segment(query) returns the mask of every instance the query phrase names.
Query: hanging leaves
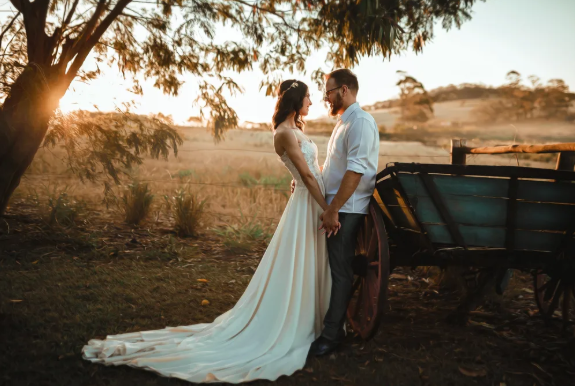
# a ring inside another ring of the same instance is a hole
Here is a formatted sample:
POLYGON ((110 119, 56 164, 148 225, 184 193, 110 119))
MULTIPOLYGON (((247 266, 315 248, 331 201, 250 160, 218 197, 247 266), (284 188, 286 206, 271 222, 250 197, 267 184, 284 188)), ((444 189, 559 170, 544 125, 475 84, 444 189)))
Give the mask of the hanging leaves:
MULTIPOLYGON (((155 87, 170 95, 178 95, 187 73, 200 80, 196 103, 202 107, 202 116, 208 123, 216 140, 223 139, 226 129, 238 126, 237 114, 226 102, 226 96, 240 89, 235 80, 221 78, 226 71, 243 72, 258 67, 265 76, 260 88, 269 96, 275 95, 279 74, 284 70, 306 72, 306 60, 323 48, 327 48, 324 70, 335 67, 354 67, 363 56, 390 56, 412 46, 417 53, 433 35, 433 26, 438 19, 446 30, 470 18, 469 10, 476 0, 381 0, 305 1, 271 0, 249 1, 231 0, 227 1, 163 0, 145 3, 126 0, 99 2, 83 0, 70 3, 54 1, 30 3, 33 10, 25 9, 2 25, 0 68, 0 98, 4 99, 12 90, 12 85, 30 61, 39 66, 49 87, 63 95, 73 79, 88 82, 100 75, 100 71, 81 71, 84 60, 91 54, 97 63, 105 62, 116 65, 124 76, 133 79, 132 92, 142 94, 139 79, 152 79, 155 87), (231 41, 223 41, 215 35, 220 25, 232 26, 237 33, 231 41), (27 36, 27 31, 46 31, 46 35, 27 36), (45 6, 46 20, 34 16, 42 13, 45 6)), ((314 81, 322 82, 317 71, 313 75, 314 81)))

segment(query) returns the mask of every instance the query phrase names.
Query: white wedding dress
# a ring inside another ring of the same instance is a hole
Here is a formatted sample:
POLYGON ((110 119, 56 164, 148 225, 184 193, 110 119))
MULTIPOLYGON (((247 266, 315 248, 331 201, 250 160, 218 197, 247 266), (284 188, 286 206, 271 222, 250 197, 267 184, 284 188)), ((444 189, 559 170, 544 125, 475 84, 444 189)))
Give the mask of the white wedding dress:
MULTIPOLYGON (((328 263, 325 237, 319 230, 321 209, 306 188, 291 160, 284 154, 281 159, 296 181, 296 187, 288 202, 274 235, 249 285, 235 306, 210 323, 107 336, 105 340, 92 340, 82 349, 84 358, 91 361, 108 365, 126 365, 153 371, 163 376, 178 378, 192 382, 217 382, 240 383, 259 379, 274 380, 283 375, 290 375, 304 366, 311 343, 321 333, 324 316, 328 309, 331 286, 331 278, 328 263)), ((317 146, 298 131, 294 131, 308 165, 324 192, 324 187, 317 159, 317 146)))

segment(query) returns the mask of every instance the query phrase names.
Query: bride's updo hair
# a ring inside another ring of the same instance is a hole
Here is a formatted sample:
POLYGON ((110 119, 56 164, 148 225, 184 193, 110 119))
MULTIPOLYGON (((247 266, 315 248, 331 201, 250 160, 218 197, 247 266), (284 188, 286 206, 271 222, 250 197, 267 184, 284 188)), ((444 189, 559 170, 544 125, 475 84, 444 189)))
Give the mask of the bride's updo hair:
POLYGON ((291 79, 283 82, 280 85, 278 98, 272 120, 274 130, 291 114, 295 112, 294 120, 297 127, 302 131, 305 124, 299 112, 303 106, 303 102, 308 92, 308 86, 302 82, 291 79))

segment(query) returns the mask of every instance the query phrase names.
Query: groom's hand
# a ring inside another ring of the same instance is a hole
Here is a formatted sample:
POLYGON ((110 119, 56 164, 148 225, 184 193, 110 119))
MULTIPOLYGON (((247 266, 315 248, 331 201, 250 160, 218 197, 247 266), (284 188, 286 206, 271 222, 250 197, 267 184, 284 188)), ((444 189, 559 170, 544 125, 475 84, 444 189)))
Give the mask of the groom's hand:
POLYGON ((324 229, 324 234, 327 233, 328 239, 332 234, 336 235, 340 227, 338 212, 334 210, 329 206, 320 216, 320 220, 322 221, 322 226, 318 229, 324 229))
POLYGON ((293 193, 295 189, 295 180, 292 179, 291 184, 291 192, 293 195, 293 193))

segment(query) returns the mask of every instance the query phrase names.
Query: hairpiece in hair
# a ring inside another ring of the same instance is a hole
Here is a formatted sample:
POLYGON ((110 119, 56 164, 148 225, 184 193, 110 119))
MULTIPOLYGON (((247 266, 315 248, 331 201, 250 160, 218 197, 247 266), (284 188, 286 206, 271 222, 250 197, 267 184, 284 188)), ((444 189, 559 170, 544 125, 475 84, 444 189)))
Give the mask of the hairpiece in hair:
POLYGON ((296 81, 294 81, 286 91, 290 90, 292 88, 297 88, 298 86, 298 82, 296 81))

